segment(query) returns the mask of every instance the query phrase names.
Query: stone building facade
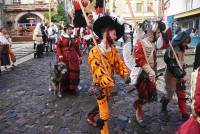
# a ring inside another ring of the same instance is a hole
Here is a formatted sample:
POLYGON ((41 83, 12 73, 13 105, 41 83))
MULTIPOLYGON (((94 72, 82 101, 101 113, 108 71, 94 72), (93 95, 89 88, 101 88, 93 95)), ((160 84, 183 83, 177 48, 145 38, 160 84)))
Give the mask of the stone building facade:
POLYGON ((0 27, 2 27, 4 23, 4 19, 3 10, 4 4, 4 0, 0 0, 0 27))
MULTIPOLYGON (((163 13, 162 8, 163 0, 130 0, 131 4, 131 6, 133 10, 135 17, 136 22, 141 22, 146 19, 155 19, 161 17, 162 17, 163 13)), ((124 18, 126 22, 132 24, 133 22, 127 3, 127 1, 125 0, 112 0, 113 2, 114 3, 109 3, 109 9, 113 10, 109 12, 114 12, 118 15, 124 18)))
MULTIPOLYGON (((50 0, 6 0, 5 3, 4 7, 3 5, 3 10, 5 22, 5 27, 9 27, 16 28, 22 26, 34 26, 39 22, 45 21, 46 19, 44 15, 44 13, 47 13, 49 9, 49 2, 50 0)), ((53 0, 51 0, 51 11, 52 10, 54 9, 56 2, 53 0)))

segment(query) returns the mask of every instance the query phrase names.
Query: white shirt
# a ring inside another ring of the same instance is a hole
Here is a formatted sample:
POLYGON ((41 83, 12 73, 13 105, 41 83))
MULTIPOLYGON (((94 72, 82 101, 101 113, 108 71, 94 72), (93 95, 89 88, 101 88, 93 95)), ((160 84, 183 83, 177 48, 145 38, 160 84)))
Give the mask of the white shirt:
POLYGON ((106 46, 102 41, 99 45, 98 43, 98 46, 102 53, 103 51, 103 53, 111 51, 111 48, 110 47, 106 48, 106 46))

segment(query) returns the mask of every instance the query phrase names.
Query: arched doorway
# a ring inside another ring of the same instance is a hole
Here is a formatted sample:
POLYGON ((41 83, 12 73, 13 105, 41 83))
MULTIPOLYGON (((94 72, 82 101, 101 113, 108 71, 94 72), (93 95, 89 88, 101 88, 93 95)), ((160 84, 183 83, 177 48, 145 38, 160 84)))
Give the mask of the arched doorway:
POLYGON ((42 19, 37 15, 32 13, 29 13, 22 15, 18 20, 17 24, 19 27, 24 26, 26 27, 31 26, 35 26, 37 23, 42 21, 42 19))
POLYGON ((15 32, 16 30, 15 34, 18 36, 24 36, 22 37, 30 36, 31 38, 34 29, 37 23, 41 22, 43 21, 42 16, 43 18, 43 15, 39 13, 32 13, 26 12, 28 13, 24 12, 26 13, 21 13, 17 15, 15 19, 16 25, 15 32))

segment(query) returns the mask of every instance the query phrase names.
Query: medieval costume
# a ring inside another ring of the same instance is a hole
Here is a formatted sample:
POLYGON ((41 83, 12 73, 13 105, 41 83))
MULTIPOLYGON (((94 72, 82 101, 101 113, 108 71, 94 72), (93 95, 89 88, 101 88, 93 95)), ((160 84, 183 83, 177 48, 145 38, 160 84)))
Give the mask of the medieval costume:
POLYGON ((157 68, 156 59, 156 47, 155 42, 158 38, 160 36, 160 32, 164 30, 165 28, 165 24, 161 22, 156 22, 151 25, 148 21, 144 21, 142 25, 143 29, 143 30, 146 34, 144 35, 146 36, 143 40, 139 39, 136 43, 134 49, 134 54, 136 66, 141 68, 142 69, 137 80, 136 85, 135 85, 138 92, 138 99, 134 102, 134 107, 136 111, 136 121, 141 125, 143 125, 143 121, 144 113, 142 109, 144 104, 147 102, 156 101, 157 99, 156 84, 156 72, 157 68))
POLYGON ((192 105, 192 115, 189 120, 188 120, 182 125, 181 126, 177 131, 176 134, 200 134, 200 68, 199 68, 194 72, 192 73, 191 82, 191 89, 192 105))
MULTIPOLYGON (((64 62, 68 71, 67 75, 66 73, 66 78, 61 90, 68 91, 75 91, 79 83, 80 79, 80 65, 79 60, 82 56, 82 55, 79 49, 79 41, 75 36, 71 34, 71 31, 67 33, 65 33, 62 35, 61 36, 56 43, 57 56, 58 62, 64 62)), ((69 25, 68 24, 64 30, 67 31, 65 30, 73 27, 69 25)))
POLYGON ((167 111, 167 106, 169 102, 172 98, 174 93, 176 92, 178 99, 178 103, 180 111, 181 112, 183 121, 187 120, 189 117, 186 106, 186 100, 185 95, 186 97, 185 89, 186 91, 185 83, 187 80, 186 71, 185 73, 184 66, 185 66, 184 61, 184 53, 187 46, 190 41, 190 35, 191 31, 190 32, 189 30, 185 32, 185 31, 176 36, 173 40, 172 43, 175 53, 180 63, 182 68, 180 68, 175 58, 173 51, 170 49, 166 50, 165 54, 164 55, 164 60, 167 66, 165 73, 165 80, 166 84, 165 88, 167 93, 161 100, 162 106, 162 111, 165 112, 167 111))
MULTIPOLYGON (((79 3, 78 0, 73 0, 73 4, 75 12, 74 20, 73 21, 74 27, 78 27, 79 28, 88 26, 87 25, 84 17, 79 3)), ((88 6, 88 0, 82 0, 82 4, 84 8, 88 6)))
POLYGON ((124 31, 124 25, 118 22, 118 19, 110 16, 105 16, 98 18, 94 23, 93 28, 95 33, 98 37, 102 39, 101 43, 91 49, 89 54, 88 61, 93 78, 93 87, 99 92, 103 94, 99 95, 96 95, 98 106, 95 107, 88 115, 87 122, 91 125, 96 126, 96 123, 94 119, 95 117, 98 113, 100 114, 100 118, 97 122, 97 126, 101 129, 101 134, 107 134, 109 133, 108 128, 109 110, 107 102, 110 96, 115 84, 114 83, 113 77, 114 71, 121 76, 126 78, 128 76, 129 72, 122 59, 118 51, 115 47, 114 44, 114 40, 118 39, 123 35, 124 31), (115 37, 111 37, 111 34, 115 35, 113 36, 115 37))

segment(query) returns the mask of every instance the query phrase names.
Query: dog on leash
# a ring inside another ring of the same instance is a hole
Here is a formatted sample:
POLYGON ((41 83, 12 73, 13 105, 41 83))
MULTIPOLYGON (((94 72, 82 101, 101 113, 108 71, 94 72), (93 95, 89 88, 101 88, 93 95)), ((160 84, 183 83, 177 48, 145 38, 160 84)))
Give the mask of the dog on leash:
POLYGON ((62 97, 61 88, 61 84, 62 86, 65 80, 65 75, 66 75, 68 71, 67 72, 66 65, 62 62, 60 62, 56 64, 52 67, 54 68, 51 68, 50 77, 49 87, 49 91, 54 91, 54 95, 56 95, 60 98, 62 97))

